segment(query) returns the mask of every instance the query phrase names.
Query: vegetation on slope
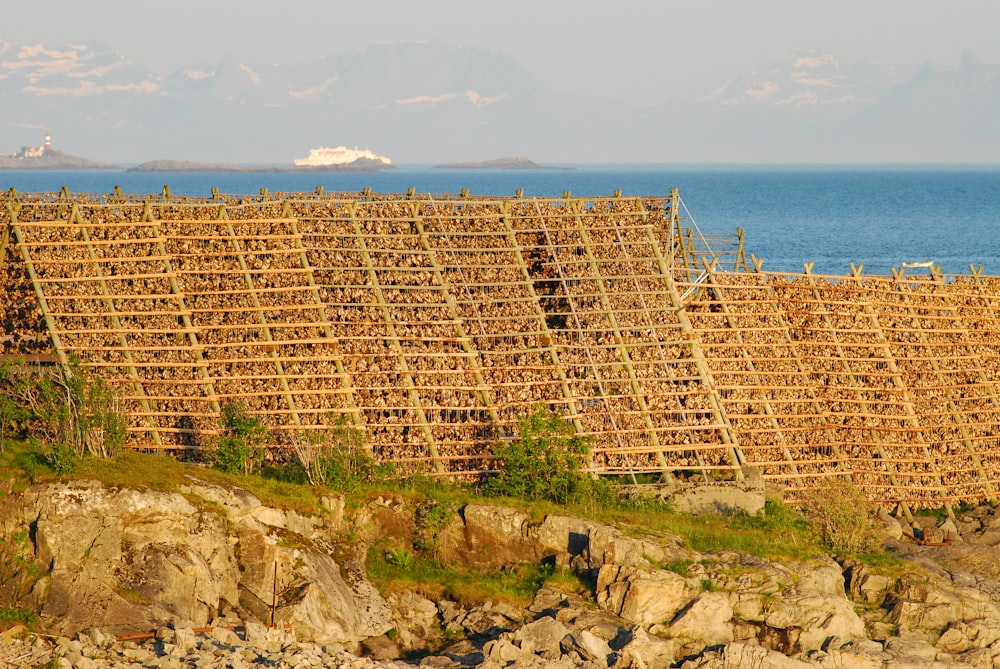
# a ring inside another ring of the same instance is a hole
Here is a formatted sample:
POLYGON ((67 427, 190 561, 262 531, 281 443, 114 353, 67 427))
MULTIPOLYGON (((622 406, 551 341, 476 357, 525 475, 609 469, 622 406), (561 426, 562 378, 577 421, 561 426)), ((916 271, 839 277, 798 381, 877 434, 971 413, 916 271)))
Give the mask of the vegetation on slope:
POLYGON ((463 601, 488 599, 518 601, 529 599, 541 583, 557 578, 570 588, 575 578, 552 567, 530 566, 495 574, 477 574, 440 563, 435 551, 436 534, 466 503, 499 504, 528 509, 538 520, 548 513, 575 515, 615 524, 627 532, 667 532, 681 536, 690 547, 700 552, 727 548, 776 560, 808 560, 829 552, 860 558, 883 570, 893 567, 880 552, 873 510, 848 483, 831 484, 826 492, 813 495, 801 511, 769 499, 762 514, 698 517, 674 511, 660 500, 627 496, 614 480, 591 478, 583 469, 590 443, 576 436, 566 420, 542 407, 519 421, 519 439, 495 448, 499 472, 479 482, 446 481, 418 476, 400 476, 392 467, 376 464, 364 446, 363 435, 343 425, 325 438, 301 438, 275 460, 263 423, 237 405, 227 406, 221 414, 218 440, 198 462, 186 462, 161 454, 123 450, 114 398, 104 388, 80 375, 69 380, 56 376, 29 377, 8 366, 0 369, 0 471, 6 472, 0 496, 21 490, 35 482, 92 478, 111 486, 178 491, 189 477, 246 488, 265 504, 306 513, 319 513, 324 495, 343 494, 348 510, 359 508, 378 496, 395 495, 417 507, 420 538, 409 546, 379 545, 367 560, 371 579, 385 590, 406 588, 463 601))

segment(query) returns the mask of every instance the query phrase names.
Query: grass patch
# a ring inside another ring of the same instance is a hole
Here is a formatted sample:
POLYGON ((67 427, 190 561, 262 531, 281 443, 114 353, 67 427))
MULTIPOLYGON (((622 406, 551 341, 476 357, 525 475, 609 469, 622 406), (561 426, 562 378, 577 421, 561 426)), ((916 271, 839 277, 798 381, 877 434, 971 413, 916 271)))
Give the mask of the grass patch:
POLYGON ((872 572, 894 580, 906 573, 922 572, 924 570, 913 562, 905 560, 896 555, 889 552, 882 552, 878 553, 857 553, 853 557, 870 568, 872 572))
POLYGON ((56 475, 55 470, 50 467, 40 452, 26 441, 8 439, 3 449, 0 449, 0 471, 4 471, 6 476, 14 479, 14 490, 19 491, 27 487, 31 482, 56 475))
POLYGON ((185 472, 193 468, 167 455, 144 453, 133 451, 125 451, 114 458, 83 457, 69 479, 96 479, 109 486, 137 489, 146 489, 163 492, 175 492, 183 479, 185 472))
MULTIPOLYGON (((624 531, 639 534, 671 533, 680 536, 688 547, 700 553, 718 549, 730 549, 774 560, 792 560, 803 561, 813 559, 825 552, 810 523, 794 510, 772 501, 767 502, 763 511, 756 515, 736 514, 729 516, 702 515, 698 516, 676 512, 659 502, 650 501, 637 503, 627 501, 619 505, 608 505, 589 516, 597 520, 617 525, 624 531)), ((561 512, 574 512, 570 509, 561 512)))
POLYGON ((114 588, 115 593, 130 603, 142 606, 147 605, 150 603, 136 590, 122 586, 114 588))
MULTIPOLYGON (((398 550, 388 551, 374 547, 370 552, 367 562, 368 577, 385 596, 394 592, 411 591, 431 600, 448 599, 464 606, 478 604, 488 601, 502 602, 521 607, 530 604, 539 588, 555 576, 555 568, 546 566, 524 565, 496 572, 482 573, 440 564, 435 560, 412 554, 405 554, 398 550)), ((559 575, 558 579, 566 580, 565 576, 559 575)))
POLYGON ((70 479, 91 478, 102 481, 105 485, 176 493, 182 486, 190 483, 189 477, 209 483, 225 486, 236 486, 246 490, 259 499, 265 505, 314 515, 320 512, 320 497, 330 492, 326 489, 258 475, 237 475, 195 464, 181 462, 167 455, 126 451, 115 458, 109 459, 90 457, 82 458, 70 479))
POLYGON ((39 617, 37 613, 32 610, 16 606, 7 606, 5 607, 0 607, 0 621, 10 623, 20 623, 30 628, 38 621, 39 617))
POLYGON ((688 573, 688 569, 694 564, 694 561, 690 559, 683 559, 670 562, 662 566, 666 570, 672 572, 686 578, 688 573))

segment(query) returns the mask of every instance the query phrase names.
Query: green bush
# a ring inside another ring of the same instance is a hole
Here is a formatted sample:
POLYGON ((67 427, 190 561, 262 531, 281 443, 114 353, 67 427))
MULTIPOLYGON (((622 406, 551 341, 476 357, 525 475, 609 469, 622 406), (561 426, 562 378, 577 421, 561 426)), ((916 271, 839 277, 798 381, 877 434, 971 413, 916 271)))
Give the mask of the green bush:
POLYGON ((487 494, 531 500, 544 500, 564 504, 579 494, 595 487, 582 469, 591 444, 587 438, 576 435, 574 426, 552 410, 542 407, 518 421, 519 439, 508 444, 498 446, 494 451, 498 466, 497 473, 486 480, 483 487, 487 494))
POLYGON ((442 533, 453 519, 457 518, 458 507, 448 502, 431 499, 420 505, 416 512, 416 526, 418 537, 415 543, 415 547, 427 556, 437 560, 440 537, 442 533))
POLYGON ((21 360, 8 360, 0 364, 0 451, 9 437, 26 438, 37 446, 44 459, 58 472, 64 473, 73 469, 77 460, 85 454, 108 457, 118 455, 125 443, 127 430, 125 421, 117 406, 117 397, 103 381, 89 375, 73 360, 68 367, 31 365, 21 360))
POLYGON ((221 433, 208 457, 216 468, 230 474, 253 474, 261 467, 264 446, 268 436, 267 430, 261 419, 249 413, 245 407, 237 403, 227 403, 221 407, 220 421, 221 425, 221 433))
POLYGON ((7 607, 0 607, 0 621, 15 623, 20 623, 30 627, 37 622, 39 618, 37 613, 32 610, 16 606, 9 606, 7 607))
POLYGON ((881 549, 881 539, 874 505, 869 502, 848 477, 837 477, 826 480, 821 487, 799 494, 803 512, 810 521, 814 523, 822 541, 827 547, 838 553, 871 553, 881 549))
POLYGON ((392 463, 378 464, 368 450, 363 431, 347 424, 345 416, 340 414, 334 422, 333 429, 328 432, 304 432, 298 435, 292 445, 292 452, 310 484, 326 486, 342 491, 355 491, 363 484, 377 481, 395 475, 392 463))

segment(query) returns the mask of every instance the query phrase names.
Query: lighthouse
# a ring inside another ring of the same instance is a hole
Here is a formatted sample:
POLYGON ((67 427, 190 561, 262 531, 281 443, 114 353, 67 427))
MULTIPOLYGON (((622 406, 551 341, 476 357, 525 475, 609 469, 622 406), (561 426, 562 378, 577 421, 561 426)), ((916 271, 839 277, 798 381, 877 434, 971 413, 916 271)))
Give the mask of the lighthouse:
POLYGON ((51 141, 51 135, 47 132, 45 135, 45 142, 44 149, 46 153, 50 152, 52 150, 51 141))

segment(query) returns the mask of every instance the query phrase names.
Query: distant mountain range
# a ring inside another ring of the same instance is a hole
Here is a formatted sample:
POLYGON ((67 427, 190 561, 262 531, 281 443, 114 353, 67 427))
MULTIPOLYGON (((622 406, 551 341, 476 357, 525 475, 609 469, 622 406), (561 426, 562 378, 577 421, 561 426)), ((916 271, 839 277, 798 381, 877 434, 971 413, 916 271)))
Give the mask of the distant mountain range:
POLYGON ((657 87, 628 100, 601 96, 599 87, 571 94, 549 89, 511 55, 442 43, 390 43, 303 63, 273 64, 245 63, 226 57, 214 64, 193 63, 168 76, 158 76, 102 44, 27 45, 0 41, 0 154, 10 154, 52 132, 54 147, 101 162, 134 163, 160 159, 233 164, 287 164, 321 144, 365 146, 402 164, 476 161, 496 156, 530 155, 548 162, 999 162, 1000 154, 1000 66, 986 64, 966 53, 960 65, 841 63, 830 54, 793 54, 782 62, 751 67, 745 75, 730 82, 706 82, 703 96, 685 99, 657 87))

